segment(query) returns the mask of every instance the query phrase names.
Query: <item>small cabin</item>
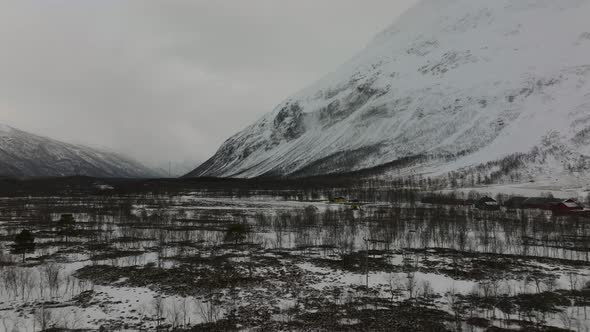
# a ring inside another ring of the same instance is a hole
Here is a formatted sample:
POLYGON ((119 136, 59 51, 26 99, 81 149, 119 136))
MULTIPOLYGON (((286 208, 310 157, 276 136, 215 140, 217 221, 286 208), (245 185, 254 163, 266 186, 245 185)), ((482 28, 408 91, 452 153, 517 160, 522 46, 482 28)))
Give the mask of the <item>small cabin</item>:
POLYGON ((344 197, 337 197, 333 199, 333 202, 339 204, 344 204, 348 203, 348 199, 347 199, 344 197))
POLYGON ((575 200, 573 199, 569 199, 564 201, 563 201, 553 206, 552 211, 555 213, 567 214, 568 213, 583 211, 584 207, 575 200))
POLYGON ((487 197, 483 197, 476 202, 475 205, 476 208, 482 210, 499 210, 500 206, 498 202, 492 198, 485 196, 487 197))

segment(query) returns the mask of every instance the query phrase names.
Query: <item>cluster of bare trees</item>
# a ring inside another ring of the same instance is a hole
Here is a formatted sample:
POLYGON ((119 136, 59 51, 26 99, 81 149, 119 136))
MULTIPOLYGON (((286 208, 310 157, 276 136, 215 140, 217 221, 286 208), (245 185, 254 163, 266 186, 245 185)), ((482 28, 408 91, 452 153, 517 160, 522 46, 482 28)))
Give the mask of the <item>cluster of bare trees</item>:
POLYGON ((223 312, 217 295, 213 295, 202 298, 188 297, 179 298, 175 297, 166 298, 159 294, 152 300, 150 308, 144 313, 146 322, 150 320, 155 322, 155 327, 160 329, 173 330, 184 328, 189 328, 195 324, 206 323, 214 323, 222 318, 223 312))
POLYGON ((373 250, 389 250, 393 248, 417 249, 422 248, 444 248, 462 251, 572 259, 589 261, 590 247, 590 224, 586 220, 575 217, 556 217, 541 211, 529 210, 513 212, 499 211, 482 211, 466 207, 404 207, 366 210, 355 213, 349 209, 330 210, 320 213, 312 210, 284 212, 274 216, 256 215, 253 224, 260 227, 262 231, 272 231, 277 239, 272 245, 276 247, 314 247, 331 248, 342 254, 362 250, 361 238, 368 238, 373 250))
POLYGON ((0 294, 9 299, 20 299, 23 301, 42 301, 60 299, 69 299, 93 287, 85 282, 72 277, 63 273, 63 266, 56 263, 49 263, 36 267, 21 267, 13 266, 0 269, 0 294))

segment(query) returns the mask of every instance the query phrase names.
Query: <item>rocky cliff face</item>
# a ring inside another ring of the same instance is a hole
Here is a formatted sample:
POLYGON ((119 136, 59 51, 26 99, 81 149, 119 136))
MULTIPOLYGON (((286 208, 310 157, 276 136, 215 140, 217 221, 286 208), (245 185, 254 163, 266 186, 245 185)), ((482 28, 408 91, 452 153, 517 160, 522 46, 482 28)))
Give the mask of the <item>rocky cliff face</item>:
MULTIPOLYGON (((366 48, 338 70, 286 100, 266 116, 226 141, 213 157, 187 176, 252 177, 266 175, 311 175, 352 171, 414 158, 413 171, 428 174, 438 174, 473 167, 517 154, 530 154, 542 147, 547 137, 558 142, 568 156, 577 156, 570 163, 581 163, 590 152, 590 23, 590 0, 423 0, 375 38, 366 48)), ((553 165, 556 172, 564 169, 564 165, 553 165)))
POLYGON ((32 134, 4 125, 0 125, 0 176, 36 177, 47 176, 62 176, 81 175, 99 177, 150 177, 159 175, 145 167, 139 163, 118 155, 83 146, 70 144, 32 134))

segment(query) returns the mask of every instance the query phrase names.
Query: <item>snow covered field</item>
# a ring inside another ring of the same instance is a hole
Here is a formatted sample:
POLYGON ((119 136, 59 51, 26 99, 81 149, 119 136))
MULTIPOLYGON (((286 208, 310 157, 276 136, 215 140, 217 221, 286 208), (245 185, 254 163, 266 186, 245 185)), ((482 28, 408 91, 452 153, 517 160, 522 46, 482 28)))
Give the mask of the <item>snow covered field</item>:
POLYGON ((54 327, 70 330, 145 331, 270 330, 383 330, 484 331, 491 326, 515 330, 522 329, 587 331, 590 326, 587 310, 590 305, 590 221, 551 217, 538 211, 513 212, 486 212, 467 207, 429 206, 400 201, 364 202, 358 211, 348 204, 336 204, 323 200, 289 200, 276 196, 213 196, 194 191, 175 196, 135 195, 104 197, 74 197, 0 198, 0 248, 0 330, 32 332, 54 327), (13 239, 24 228, 35 234, 35 247, 20 253, 15 251, 13 239), (76 221, 74 229, 65 229, 59 220, 63 214, 72 214, 76 221))

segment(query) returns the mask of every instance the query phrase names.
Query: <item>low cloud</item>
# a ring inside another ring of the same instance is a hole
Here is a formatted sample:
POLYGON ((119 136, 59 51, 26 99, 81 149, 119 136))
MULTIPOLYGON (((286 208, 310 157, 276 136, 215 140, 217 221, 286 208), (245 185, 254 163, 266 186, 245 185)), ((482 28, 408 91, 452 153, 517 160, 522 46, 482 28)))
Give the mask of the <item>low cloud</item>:
POLYGON ((150 165, 167 165, 169 161, 195 164, 211 156, 223 140, 262 116, 285 98, 335 68, 359 50, 377 33, 388 25, 414 1, 301 0, 202 1, 198 0, 134 1, 105 0, 97 1, 57 0, 4 0, 0 7, 0 122, 54 138, 101 147, 124 153, 150 165))

